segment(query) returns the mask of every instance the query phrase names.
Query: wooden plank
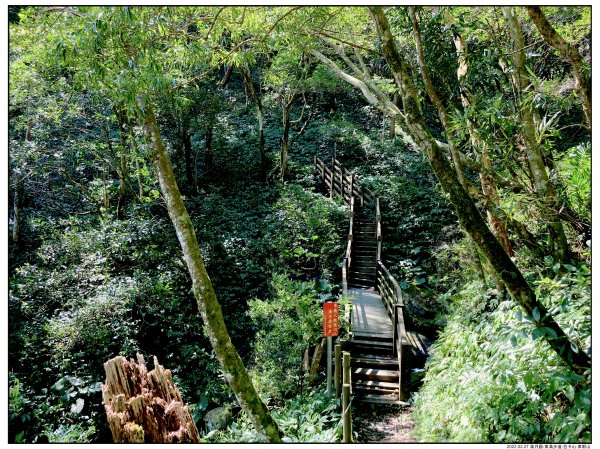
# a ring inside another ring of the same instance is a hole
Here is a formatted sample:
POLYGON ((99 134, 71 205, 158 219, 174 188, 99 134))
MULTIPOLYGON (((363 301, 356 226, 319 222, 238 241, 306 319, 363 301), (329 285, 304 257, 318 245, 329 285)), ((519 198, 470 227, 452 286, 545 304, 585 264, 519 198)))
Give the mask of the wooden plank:
POLYGON ((403 406, 406 407, 411 405, 408 402, 402 401, 396 399, 395 395, 386 396, 384 395, 379 396, 371 395, 358 396, 358 401, 365 403, 382 404, 403 406))
POLYGON ((355 334, 360 333, 366 334, 371 333, 378 333, 384 330, 391 330, 391 336, 393 336, 392 322, 382 301, 380 296, 374 292, 363 289, 351 289, 350 294, 354 297, 353 302, 352 329, 355 334))
POLYGON ((398 388, 399 384, 395 382, 390 382, 370 380, 364 380, 358 379, 354 384, 355 386, 360 387, 364 387, 384 389, 388 389, 393 390, 398 388))
POLYGON ((355 378, 358 378, 370 380, 375 380, 389 382, 397 382, 398 378, 398 370, 387 370, 374 368, 364 367, 353 368, 353 374, 355 378))

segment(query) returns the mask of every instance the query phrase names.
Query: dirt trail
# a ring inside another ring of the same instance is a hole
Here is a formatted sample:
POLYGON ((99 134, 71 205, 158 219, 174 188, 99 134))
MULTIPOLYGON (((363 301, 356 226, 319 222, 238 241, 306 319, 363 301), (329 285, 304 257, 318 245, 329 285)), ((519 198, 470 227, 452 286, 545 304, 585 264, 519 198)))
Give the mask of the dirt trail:
POLYGON ((354 429, 357 433, 357 443, 404 443, 415 442, 412 436, 414 425, 412 418, 412 408, 394 405, 372 404, 360 404, 360 406, 353 407, 353 421, 354 429))

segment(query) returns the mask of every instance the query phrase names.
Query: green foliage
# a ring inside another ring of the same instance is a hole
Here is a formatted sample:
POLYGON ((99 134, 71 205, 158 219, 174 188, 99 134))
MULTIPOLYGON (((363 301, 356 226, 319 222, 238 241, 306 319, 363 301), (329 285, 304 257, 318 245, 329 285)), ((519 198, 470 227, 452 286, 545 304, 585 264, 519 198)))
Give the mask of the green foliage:
MULTIPOLYGON (((285 435, 284 441, 296 443, 332 443, 339 442, 342 430, 340 421, 341 416, 337 409, 336 401, 332 398, 328 398, 324 392, 324 385, 319 385, 305 395, 300 395, 286 401, 283 406, 272 411, 273 415, 285 435)), ((203 437, 209 442, 230 442, 234 441, 238 443, 264 442, 260 434, 255 431, 246 416, 243 414, 224 431, 213 431, 203 437)))
POLYGON ((592 178, 591 163, 591 145, 584 143, 565 152, 557 162, 557 166, 565 188, 565 193, 568 199, 568 202, 579 217, 591 223, 591 182, 592 178))
POLYGON ((272 282, 272 294, 270 299, 266 300, 255 299, 249 302, 249 314, 253 321, 256 331, 254 346, 254 366, 252 373, 255 384, 263 396, 279 399, 300 393, 304 377, 302 366, 304 350, 319 342, 322 334, 322 302, 331 299, 331 286, 325 281, 311 282, 293 281, 282 275, 275 275, 272 282))
POLYGON ((272 268, 277 271, 288 270, 297 276, 308 277, 315 273, 322 273, 325 278, 332 279, 334 269, 342 252, 343 234, 347 221, 347 208, 339 205, 319 194, 305 191, 302 187, 293 185, 283 187, 279 198, 274 207, 274 211, 267 219, 267 230, 263 243, 272 253, 280 256, 271 260, 272 268))
MULTIPOLYGON (((583 376, 575 375, 562 363, 541 336, 547 329, 536 327, 534 319, 525 316, 520 308, 511 300, 494 299, 481 293, 480 285, 473 283, 466 285, 453 299, 454 309, 442 334, 432 349, 425 380, 415 403, 416 436, 421 441, 499 442, 504 443, 531 441, 556 442, 591 441, 591 379, 589 371, 583 376)), ((590 305, 591 301, 589 269, 583 265, 577 267, 568 266, 564 275, 555 272, 552 278, 546 276, 537 282, 537 294, 580 350, 590 353, 591 343, 590 305)), ((552 267, 558 271, 561 266, 552 267)))

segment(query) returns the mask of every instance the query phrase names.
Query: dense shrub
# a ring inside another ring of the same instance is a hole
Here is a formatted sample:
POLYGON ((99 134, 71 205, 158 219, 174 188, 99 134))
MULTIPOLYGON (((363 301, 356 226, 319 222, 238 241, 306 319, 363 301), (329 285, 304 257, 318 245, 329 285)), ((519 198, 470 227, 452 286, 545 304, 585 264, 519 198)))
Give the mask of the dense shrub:
MULTIPOLYGON (((469 283, 453 299, 453 311, 439 339, 432 348, 426 376, 415 405, 416 436, 421 441, 500 442, 572 442, 591 441, 591 374, 589 369, 584 376, 577 375, 564 365, 541 336, 549 329, 536 327, 512 300, 488 296, 477 283, 469 283)), ((586 266, 565 266, 566 274, 560 274, 560 265, 551 266, 552 275, 536 281, 536 293, 549 309, 580 351, 591 352, 591 305, 590 272, 586 266)))

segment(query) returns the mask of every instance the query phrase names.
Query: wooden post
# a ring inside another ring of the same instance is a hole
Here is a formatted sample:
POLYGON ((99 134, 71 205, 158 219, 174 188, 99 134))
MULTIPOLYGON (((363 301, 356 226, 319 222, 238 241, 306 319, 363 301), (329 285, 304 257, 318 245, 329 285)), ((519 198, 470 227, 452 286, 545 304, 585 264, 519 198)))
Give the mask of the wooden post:
POLYGON ((351 173, 350 186, 350 200, 351 202, 354 194, 354 176, 355 176, 353 172, 351 173))
POLYGON ((333 198, 333 188, 334 184, 335 168, 335 159, 332 159, 331 173, 330 184, 330 198, 333 198))
POLYGON ((398 346, 397 347, 398 332, 398 328, 397 330, 398 324, 398 304, 395 304, 394 307, 393 328, 393 354, 397 354, 398 346))
POLYGON ((341 362, 342 364, 341 349, 341 344, 336 342, 335 349, 335 359, 334 374, 335 394, 337 399, 341 393, 341 387, 342 383, 341 381, 342 371, 341 362))
POLYGON ((351 384, 350 373, 350 353, 344 350, 343 355, 343 384, 351 384))
POLYGON ((344 187, 344 176, 343 172, 344 172, 343 168, 340 164, 340 187, 342 200, 345 202, 344 187))
POLYGON ((342 388, 342 405, 343 427, 343 443, 352 443, 352 423, 350 407, 349 408, 350 400, 350 384, 344 384, 342 388))

